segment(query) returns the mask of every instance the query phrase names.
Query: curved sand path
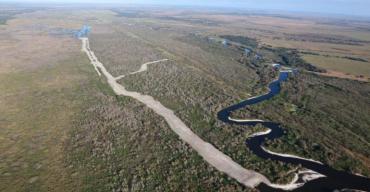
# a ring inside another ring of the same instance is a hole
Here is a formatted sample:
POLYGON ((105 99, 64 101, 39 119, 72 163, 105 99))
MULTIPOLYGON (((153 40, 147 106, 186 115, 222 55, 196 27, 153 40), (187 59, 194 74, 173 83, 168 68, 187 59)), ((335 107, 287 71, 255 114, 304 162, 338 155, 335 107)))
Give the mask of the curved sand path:
MULTIPOLYGON (((181 139, 187 143, 206 161, 218 170, 225 173, 232 178, 236 179, 239 182, 248 187, 253 188, 261 183, 270 184, 270 182, 266 177, 259 173, 251 170, 247 170, 237 163, 232 160, 231 158, 220 151, 212 145, 204 141, 198 136, 177 117, 172 110, 167 108, 150 96, 141 94, 137 92, 128 91, 121 85, 117 82, 116 78, 109 73, 101 62, 99 62, 93 51, 90 50, 88 38, 80 38, 82 42, 82 51, 86 53, 95 69, 96 69, 98 74, 102 73, 107 79, 108 83, 117 95, 129 96, 141 102, 158 114, 164 118, 170 127, 181 139)), ((138 71, 130 74, 144 71, 148 68, 146 64, 144 69, 144 67, 138 71)))
MULTIPOLYGON (((142 64, 139 70, 134 72, 129 73, 129 75, 132 75, 138 73, 143 72, 147 70, 148 70, 148 65, 162 62, 170 60, 168 59, 163 59, 161 60, 160 60, 149 62, 142 64)), ((127 75, 121 75, 115 78, 116 81, 121 79, 125 77, 127 75)))

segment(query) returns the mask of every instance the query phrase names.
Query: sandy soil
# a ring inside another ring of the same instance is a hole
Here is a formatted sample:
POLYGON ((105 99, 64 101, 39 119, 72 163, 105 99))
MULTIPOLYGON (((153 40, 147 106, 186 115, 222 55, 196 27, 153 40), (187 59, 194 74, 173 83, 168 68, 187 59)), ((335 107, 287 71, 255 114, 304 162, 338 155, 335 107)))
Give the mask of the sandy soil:
MULTIPOLYGON (((139 70, 131 73, 128 75, 132 75, 138 73, 143 72, 147 70, 148 70, 148 65, 153 64, 159 63, 161 62, 168 61, 168 59, 164 59, 160 60, 149 62, 142 64, 139 70)), ((117 81, 125 77, 125 75, 121 75, 115 78, 116 80, 117 81)))
POLYGON ((298 188, 304 185, 306 182, 323 177, 325 177, 325 176, 314 171, 310 170, 304 170, 302 171, 298 171, 295 175, 291 182, 288 184, 282 184, 284 185, 276 184, 272 184, 269 186, 276 188, 286 190, 293 190, 298 188), (298 182, 300 180, 303 182, 298 182))
POLYGON ((257 119, 236 119, 229 117, 228 119, 235 122, 265 122, 263 120, 257 119))
POLYGON ((283 153, 279 153, 273 152, 264 148, 263 146, 262 149, 268 153, 275 155, 276 155, 284 157, 291 157, 293 158, 305 160, 315 162, 320 164, 324 164, 322 162, 311 159, 304 158, 297 156, 283 153))

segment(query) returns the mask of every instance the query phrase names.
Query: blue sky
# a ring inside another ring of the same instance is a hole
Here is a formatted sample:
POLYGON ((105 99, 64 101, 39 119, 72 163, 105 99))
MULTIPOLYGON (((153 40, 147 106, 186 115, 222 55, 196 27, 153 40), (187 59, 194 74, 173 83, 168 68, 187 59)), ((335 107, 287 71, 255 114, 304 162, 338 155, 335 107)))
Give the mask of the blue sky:
POLYGON ((194 5, 201 6, 224 7, 233 7, 249 9, 270 10, 274 10, 304 12, 309 12, 330 13, 351 15, 355 15, 370 16, 370 0, 0 0, 0 2, 34 2, 43 3, 41 2, 49 3, 53 2, 62 3, 117 3, 144 4, 155 4, 178 5, 194 5))

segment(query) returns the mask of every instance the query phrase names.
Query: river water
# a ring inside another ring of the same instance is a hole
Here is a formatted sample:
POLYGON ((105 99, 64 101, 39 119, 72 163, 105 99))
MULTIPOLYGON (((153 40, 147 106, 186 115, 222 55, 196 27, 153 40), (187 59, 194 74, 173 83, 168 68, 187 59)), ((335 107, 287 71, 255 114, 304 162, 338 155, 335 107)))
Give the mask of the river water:
MULTIPOLYGON (((246 146, 256 155, 262 158, 274 160, 301 166, 319 173, 326 176, 321 178, 315 179, 308 182, 303 186, 293 191, 308 191, 312 192, 329 191, 333 191, 337 189, 354 189, 366 191, 370 191, 370 179, 365 177, 360 176, 341 171, 336 170, 327 165, 314 161, 299 158, 282 156, 278 154, 273 154, 266 151, 262 148, 263 143, 268 140, 273 140, 283 136, 284 132, 280 124, 275 122, 260 122, 256 121, 248 122, 237 122, 229 119, 230 113, 233 111, 268 100, 280 93, 281 88, 280 83, 288 79, 290 72, 288 71, 281 71, 278 79, 269 84, 270 91, 266 94, 248 99, 224 109, 218 112, 218 119, 226 123, 231 124, 254 126, 259 123, 272 130, 268 134, 251 137, 246 140, 246 146)), ((281 191, 283 190, 275 189, 265 184, 262 184, 257 188, 262 191, 281 191)))

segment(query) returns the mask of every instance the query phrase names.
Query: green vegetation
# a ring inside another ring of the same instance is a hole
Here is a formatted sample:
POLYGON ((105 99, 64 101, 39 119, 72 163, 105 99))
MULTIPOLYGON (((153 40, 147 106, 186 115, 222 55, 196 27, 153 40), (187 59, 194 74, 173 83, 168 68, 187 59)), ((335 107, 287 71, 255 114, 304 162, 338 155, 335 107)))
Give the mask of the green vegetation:
POLYGON ((279 48, 263 48, 266 50, 270 51, 277 56, 277 58, 275 57, 274 61, 283 65, 288 66, 294 68, 301 68, 309 71, 320 72, 325 72, 325 70, 323 69, 321 69, 303 60, 298 53, 298 51, 293 49, 279 48))
MULTIPOLYGON (((284 83, 282 93, 271 101, 267 101, 257 106, 253 106, 245 110, 258 111, 258 118, 269 119, 282 123, 287 131, 287 135, 278 140, 268 143, 268 147, 274 151, 285 152, 319 160, 332 166, 339 169, 370 176, 369 158, 370 152, 368 130, 370 123, 368 116, 370 112, 369 108, 363 105, 370 102, 369 98, 370 84, 355 81, 332 78, 327 78, 305 73, 302 73, 297 76, 284 83)), ((240 116, 244 114, 244 110, 234 115, 240 116)))
MULTIPOLYGON (((259 46, 256 40, 248 37, 238 36, 232 36, 224 35, 219 37, 230 40, 233 48, 240 52, 240 51, 245 52, 244 49, 248 47, 249 51, 248 54, 244 53, 243 57, 240 60, 240 62, 248 65, 258 71, 262 67, 269 62, 279 63, 285 66, 304 69, 309 71, 320 72, 324 72, 326 71, 313 65, 307 62, 300 57, 298 50, 293 49, 281 48, 283 47, 274 48, 270 46, 259 46)), ((356 59, 355 57, 351 59, 356 59)))
MULTIPOLYGON (((360 68, 339 64, 350 61, 355 65, 366 66, 368 59, 369 35, 362 30, 335 26, 335 38, 331 39, 324 35, 307 35, 306 31, 316 28, 319 33, 325 34, 332 30, 331 26, 315 25, 309 19, 298 20, 302 28, 296 27, 297 20, 290 18, 263 16, 197 12, 179 12, 171 10, 155 11, 137 9, 115 9, 117 15, 110 11, 90 10, 40 11, 19 16, 16 21, 2 27, 0 31, 0 56, 5 59, 0 64, 0 152, 0 191, 133 191, 251 191, 213 168, 177 137, 162 118, 135 100, 115 95, 106 83, 106 79, 98 76, 84 54, 80 52, 80 41, 63 36, 52 35, 40 26, 71 31, 86 23, 94 28, 90 40, 92 49, 113 75, 125 75, 137 70, 143 63, 167 58, 171 61, 150 65, 148 71, 126 77, 119 82, 128 89, 150 95, 175 112, 193 131, 246 168, 261 172, 273 182, 284 183, 291 180, 293 172, 301 167, 258 158, 243 144, 248 136, 265 128, 260 125, 253 127, 227 125, 218 121, 216 115, 219 110, 247 98, 267 91, 266 85, 276 77, 277 71, 272 69, 271 63, 278 62, 286 66, 299 68, 301 72, 283 85, 282 93, 270 101, 236 112, 233 117, 266 119, 282 123, 287 131, 284 137, 266 144, 268 148, 274 151, 294 154, 328 163, 336 168, 370 176, 369 117, 370 87, 368 83, 318 76, 305 71, 323 71, 320 67, 331 69, 332 65, 328 66, 315 62, 323 58, 343 60, 338 64, 338 70, 357 70, 358 74, 366 72, 366 67, 360 68), (219 37, 228 39, 232 43, 223 47, 219 37), (245 48, 251 49, 249 53, 245 53, 245 48), (283 38, 290 35, 295 38, 283 38)), ((17 13, 0 10, 0 22, 4 23, 17 13)))
MULTIPOLYGON (((110 62, 113 58, 104 58, 103 63, 109 63, 108 68, 115 68, 121 65, 118 54, 132 47, 120 46, 116 49, 104 49, 104 46, 116 47, 114 38, 134 38, 150 49, 148 52, 159 52, 162 58, 171 58, 170 62, 149 66, 149 71, 127 77, 120 81, 129 89, 153 96, 166 106, 174 110, 178 116, 200 136, 205 140, 210 142, 222 151, 247 168, 259 171, 268 176, 271 180, 280 182, 290 180, 284 175, 295 168, 289 165, 263 160, 251 154, 243 144, 247 136, 254 131, 249 127, 241 127, 225 125, 218 122, 215 115, 221 108, 237 102, 252 95, 258 94, 266 91, 266 85, 278 74, 269 67, 272 62, 278 62, 284 65, 314 71, 322 70, 301 60, 298 50, 263 46, 251 50, 252 55, 245 55, 242 46, 251 47, 250 42, 237 42, 240 38, 232 39, 237 43, 225 48, 219 41, 211 41, 205 36, 194 34, 178 26, 166 31, 167 24, 158 22, 162 28, 152 31, 153 23, 138 25, 135 24, 141 20, 136 18, 128 28, 114 27, 118 35, 110 39, 101 34, 93 34, 91 42, 98 57, 106 55, 106 52, 116 52, 117 62, 110 62), (254 54, 260 54, 262 58, 258 60, 254 60, 254 54)), ((325 137, 315 137, 317 132, 312 132, 305 134, 296 130, 302 130, 303 122, 289 123, 292 118, 301 114, 301 104, 288 101, 287 97, 296 97, 303 90, 311 89, 311 85, 306 88, 292 93, 284 93, 273 100, 239 113, 249 117, 256 117, 277 121, 287 125, 287 135, 281 139, 268 143, 268 147, 279 152, 285 152, 319 160, 333 165, 333 161, 338 163, 334 167, 341 169, 350 169, 355 172, 367 174, 364 168, 366 158, 360 161, 354 160, 359 156, 364 157, 364 155, 352 156, 348 152, 356 145, 347 143, 343 145, 350 150, 333 155, 334 144, 329 149, 325 139, 329 138, 332 133, 327 126, 328 122, 322 121, 323 127, 319 128, 325 137), (273 104, 270 106, 278 116, 273 116, 262 108, 276 101, 280 100, 282 104, 278 106, 273 104), (284 111, 277 111, 284 108, 284 111), (353 163, 348 165, 348 161, 353 163)), ((321 119, 317 115, 321 112, 312 111, 305 125, 307 131, 314 120, 321 119)), ((334 92, 321 91, 322 98, 327 98, 326 94, 332 94, 331 100, 335 102, 334 92)), ((143 62, 128 70, 116 74, 125 74, 137 70, 143 62)), ((312 83, 313 79, 309 78, 305 80, 293 80, 292 84, 300 82, 312 83)), ((307 102, 307 98, 301 98, 302 102, 307 102)), ((363 126, 367 126, 366 122, 361 122, 363 126)), ((145 58, 145 53, 138 58, 145 58)), ((367 103, 363 99, 360 103, 367 103)), ((320 84, 326 81, 320 80, 320 84)), ((325 77, 314 77, 318 79, 325 77)), ((339 118, 332 121, 338 121, 339 118)))
POLYGON ((177 191, 181 190, 194 191, 207 191, 215 189, 230 191, 231 190, 243 190, 242 186, 211 167, 188 146, 182 142, 160 117, 136 101, 123 97, 116 97, 106 88, 102 88, 100 94, 94 96, 95 104, 90 105, 84 114, 79 115, 79 120, 75 122, 74 131, 70 132, 69 139, 66 143, 66 150, 69 155, 68 161, 83 180, 82 185, 82 191, 177 191))
MULTIPOLYGON (((208 44, 206 40, 202 40, 194 36, 186 36, 181 38, 176 38, 182 43, 186 43, 190 46, 195 47, 199 45, 201 49, 197 51, 197 55, 192 55, 192 59, 202 58, 202 54, 206 55, 218 52, 214 63, 201 63, 204 71, 199 69, 197 63, 187 60, 176 60, 166 63, 151 65, 149 67, 149 71, 135 75, 129 76, 120 81, 129 89, 153 96, 166 106, 174 110, 178 116, 200 136, 205 140, 211 143, 247 168, 259 171, 269 176, 271 180, 279 182, 288 181, 291 177, 284 174, 294 168, 291 166, 260 159, 251 153, 244 144, 246 137, 256 131, 252 128, 226 125, 218 122, 215 116, 221 105, 225 106, 241 99, 238 96, 240 91, 232 86, 233 81, 221 79, 214 79, 205 73, 223 73, 222 76, 231 75, 239 75, 245 78, 251 78, 240 73, 244 70, 251 70, 236 62, 230 62, 227 69, 228 73, 224 71, 215 71, 214 67, 223 67, 219 61, 227 60, 230 50, 222 48, 220 45, 208 44)), ((103 56, 105 51, 113 51, 99 48, 97 42, 103 42, 104 35, 99 41, 92 39, 96 46, 95 53, 103 56)), ((97 34, 92 36, 96 38, 100 38, 97 34)), ((152 121, 148 116, 144 119, 152 121)), ((154 42, 150 47, 155 47, 154 42)), ((125 49, 125 47, 120 47, 120 49, 125 49)), ((246 96, 246 92, 241 95, 246 96)), ((236 83, 233 86, 238 87, 236 83)))

